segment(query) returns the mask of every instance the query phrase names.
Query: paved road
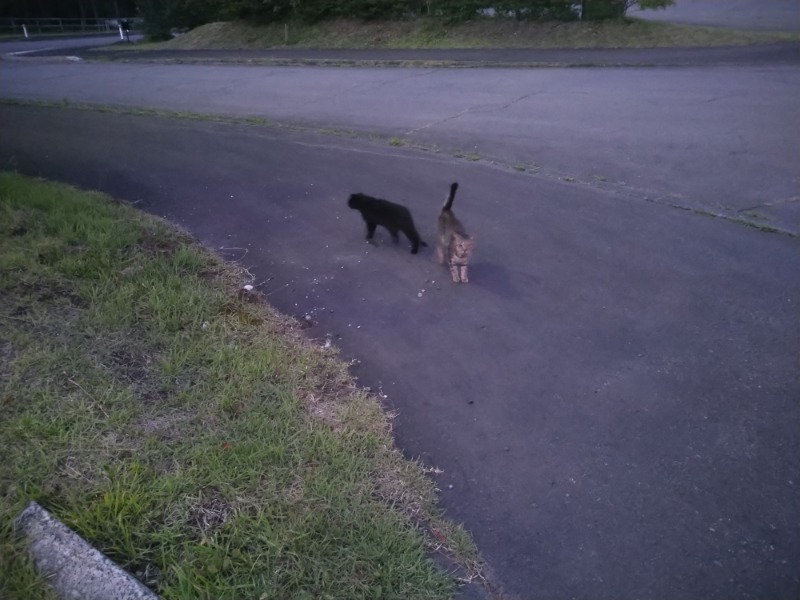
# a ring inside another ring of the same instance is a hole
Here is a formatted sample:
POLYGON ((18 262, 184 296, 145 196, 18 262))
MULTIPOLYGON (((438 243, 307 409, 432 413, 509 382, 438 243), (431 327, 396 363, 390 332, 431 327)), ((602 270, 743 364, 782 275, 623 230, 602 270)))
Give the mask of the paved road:
POLYGON ((387 403, 398 410, 397 441, 405 451, 445 470, 438 480, 446 510, 471 528, 493 571, 494 581, 519 598, 789 598, 799 594, 800 512, 796 493, 800 458, 797 306, 800 301, 798 240, 644 200, 642 190, 659 190, 653 197, 712 207, 721 197, 732 205, 797 195, 795 67, 519 71, 349 70, 71 65, 0 63, 3 95, 137 104, 287 119, 401 135, 418 128, 416 139, 472 150, 522 148, 539 160, 527 173, 362 139, 253 127, 42 108, 0 106, 0 161, 20 170, 106 190, 184 225, 206 242, 250 267, 276 306, 287 313, 313 316, 312 337, 332 334, 364 383, 387 393, 387 403), (456 207, 479 240, 470 286, 451 285, 428 251, 413 257, 402 247, 364 245, 359 218, 344 205, 347 194, 358 189, 407 202, 430 242, 437 208, 451 180, 461 181, 456 207), (613 170, 638 175, 623 185, 613 170))
POLYGON ((395 424, 399 444, 408 454, 445 469, 438 481, 446 511, 469 526, 493 570, 495 581, 519 598, 790 598, 798 594, 798 443, 797 318, 800 253, 795 239, 622 197, 614 193, 380 144, 235 126, 51 109, 1 107, 0 160, 27 172, 109 191, 184 225, 211 246, 250 267, 278 309, 316 321, 308 334, 320 338, 331 333, 363 382, 383 392, 400 415, 395 424), (461 181, 457 207, 480 241, 469 286, 451 285, 429 250, 416 257, 381 236, 380 247, 365 246, 360 218, 344 205, 348 193, 360 189, 406 201, 430 241, 437 208, 451 180, 461 181))
MULTIPOLYGON (((530 49, 526 48, 484 49, 471 48, 459 49, 309 49, 279 48, 248 50, 192 49, 128 50, 123 52, 113 49, 92 47, 76 48, 44 48, 34 52, 36 58, 53 58, 68 54, 77 55, 87 60, 101 60, 121 63, 220 64, 294 65, 375 66, 417 66, 426 67, 449 66, 533 67, 640 66, 650 67, 697 66, 719 66, 800 65, 800 44, 793 42, 777 42, 769 44, 742 46, 716 46, 700 48, 598 48, 576 49, 530 49)), ((0 43, 0 53, 4 52, 0 43)))
POLYGON ((677 0, 675 5, 663 10, 631 10, 630 14, 640 18, 703 26, 714 26, 750 30, 800 31, 800 3, 795 0, 677 0))
POLYGON ((459 153, 586 184, 604 182, 637 198, 684 206, 796 232, 800 226, 800 140, 793 132, 800 130, 800 111, 797 106, 800 72, 796 65, 678 68, 481 70, 477 69, 352 69, 130 64, 46 64, 24 61, 3 62, 4 96, 39 100, 105 103, 126 106, 149 106, 172 110, 270 118, 285 122, 336 128, 408 140, 452 154, 459 153))
MULTIPOLYGON (((48 37, 42 38, 34 37, 27 39, 22 38, 3 41, 0 45, 0 55, 13 54, 20 56, 36 53, 46 53, 51 50, 60 55, 73 51, 106 46, 120 42, 119 35, 104 35, 100 36, 66 38, 56 37, 58 38, 48 37)), ((132 42, 141 39, 141 35, 135 34, 131 36, 132 42)))

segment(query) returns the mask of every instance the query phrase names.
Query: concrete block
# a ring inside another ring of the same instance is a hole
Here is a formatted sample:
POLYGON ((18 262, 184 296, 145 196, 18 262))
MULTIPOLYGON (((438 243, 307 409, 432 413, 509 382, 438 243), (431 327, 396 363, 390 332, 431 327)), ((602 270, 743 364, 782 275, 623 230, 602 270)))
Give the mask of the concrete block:
POLYGON ((38 570, 60 597, 66 600, 158 600, 158 596, 51 515, 35 502, 31 502, 20 514, 15 522, 15 528, 18 534, 26 538, 28 549, 38 570))

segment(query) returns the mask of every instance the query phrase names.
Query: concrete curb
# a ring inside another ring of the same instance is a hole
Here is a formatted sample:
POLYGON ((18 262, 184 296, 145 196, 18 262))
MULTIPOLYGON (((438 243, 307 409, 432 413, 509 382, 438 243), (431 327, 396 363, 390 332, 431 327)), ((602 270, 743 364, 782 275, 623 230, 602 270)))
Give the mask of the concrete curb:
POLYGON ((35 502, 30 502, 15 520, 15 529, 18 534, 27 538, 28 550, 38 570, 61 598, 80 600, 159 600, 155 594, 51 515, 35 502))
POLYGON ((36 53, 36 51, 25 51, 23 52, 13 52, 0 55, 0 60, 19 60, 45 62, 83 62, 84 59, 80 57, 72 55, 61 55, 55 56, 51 55, 37 56, 31 55, 36 53))

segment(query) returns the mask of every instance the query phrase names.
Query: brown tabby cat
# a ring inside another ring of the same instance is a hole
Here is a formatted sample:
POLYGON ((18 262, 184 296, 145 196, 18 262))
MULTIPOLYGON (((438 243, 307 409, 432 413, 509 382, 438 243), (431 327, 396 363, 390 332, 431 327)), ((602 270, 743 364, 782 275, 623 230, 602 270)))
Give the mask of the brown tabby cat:
POLYGON ((446 257, 453 281, 457 283, 469 283, 467 270, 468 262, 474 246, 474 241, 466 232, 462 224, 452 211, 452 206, 459 183, 455 182, 450 185, 450 191, 438 218, 437 259, 440 264, 444 263, 446 257))

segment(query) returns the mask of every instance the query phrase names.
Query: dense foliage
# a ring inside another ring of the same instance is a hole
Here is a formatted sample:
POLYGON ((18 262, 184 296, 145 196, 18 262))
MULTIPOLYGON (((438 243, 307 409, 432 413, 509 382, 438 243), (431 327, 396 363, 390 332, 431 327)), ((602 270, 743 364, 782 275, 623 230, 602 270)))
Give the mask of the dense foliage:
POLYGON ((406 19, 424 16, 440 18, 449 22, 466 21, 474 18, 495 16, 523 20, 563 20, 619 18, 632 6, 637 5, 643 8, 659 8, 674 4, 674 0, 5 0, 0 6, 0 15, 7 17, 128 17, 136 15, 144 18, 147 33, 153 37, 168 37, 172 28, 190 28, 214 21, 239 19, 257 23, 270 23, 291 20, 311 23, 329 19, 344 18, 369 20, 386 19, 406 19))
POLYGON ((333 18, 384 19, 409 18, 420 16, 437 16, 453 20, 466 20, 480 15, 489 16, 493 15, 535 20, 546 19, 570 20, 582 17, 596 18, 621 17, 632 5, 639 5, 645 8, 657 8, 673 4, 675 0, 170 0, 159 2, 155 0, 139 0, 139 5, 169 5, 194 15, 214 13, 220 18, 247 18, 270 22, 291 18, 310 22, 333 18))
POLYGON ((87 18, 91 19, 106 18, 133 17, 137 14, 136 0, 3 0, 0 4, 0 17, 29 19, 44 18, 87 18))

